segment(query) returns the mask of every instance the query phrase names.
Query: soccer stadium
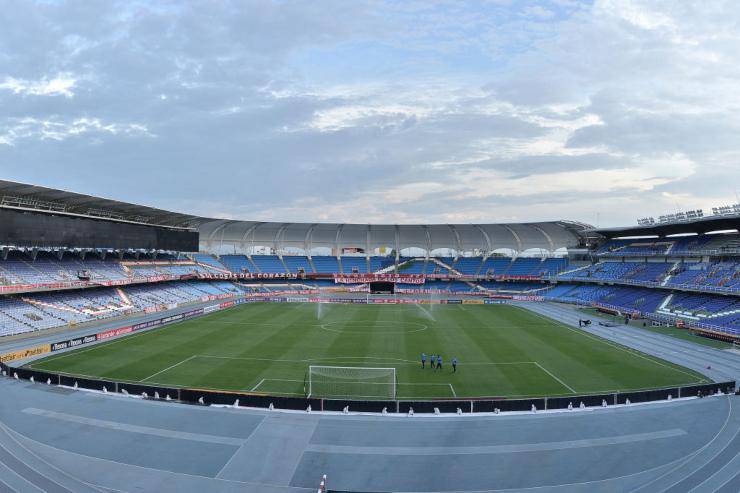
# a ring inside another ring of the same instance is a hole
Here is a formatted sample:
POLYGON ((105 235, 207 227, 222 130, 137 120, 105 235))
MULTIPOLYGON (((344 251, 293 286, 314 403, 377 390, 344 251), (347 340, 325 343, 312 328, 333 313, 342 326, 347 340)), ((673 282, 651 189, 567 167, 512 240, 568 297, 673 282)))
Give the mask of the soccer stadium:
MULTIPOLYGON (((2 333, 3 451, 59 485, 43 491, 91 491, 164 481, 188 491, 252 487, 257 491, 316 491, 323 478, 331 491, 428 491, 431 482, 444 492, 570 483, 574 479, 557 466, 577 457, 591 471, 576 483, 650 491, 657 480, 683 492, 685 484, 738 480, 731 456, 737 451, 740 416, 732 407, 740 363, 740 207, 717 210, 714 215, 604 230, 574 221, 488 224, 400 225, 250 222, 199 217, 34 185, 0 181, 3 248, 0 264, 2 333), (552 462, 552 466, 523 476, 506 474, 521 453, 552 462), (619 453, 618 475, 611 469, 619 453)), ((38 485, 29 471, 24 480, 38 485)))
POLYGON ((0 493, 740 493, 740 28, 740 7, 730 0, 216 0, 7 0, 0 3, 0 493))

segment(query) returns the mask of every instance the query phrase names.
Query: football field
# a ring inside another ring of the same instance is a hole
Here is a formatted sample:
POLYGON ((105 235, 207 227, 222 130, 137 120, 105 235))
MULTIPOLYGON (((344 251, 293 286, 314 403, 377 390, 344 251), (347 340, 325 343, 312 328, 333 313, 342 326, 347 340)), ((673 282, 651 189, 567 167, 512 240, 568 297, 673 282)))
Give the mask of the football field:
MULTIPOLYGON (((66 353, 49 356, 28 365, 34 369, 99 378, 147 384, 261 393, 288 396, 306 396, 308 370, 311 365, 395 369, 397 399, 556 396, 667 387, 708 381, 698 373, 564 325, 512 305, 354 305, 299 303, 253 303, 66 353), (421 368, 421 352, 443 356, 443 369, 421 368), (450 363, 453 357, 459 361, 457 371, 453 373, 450 363)), ((335 397, 362 397, 367 386, 358 381, 356 391, 335 397)))

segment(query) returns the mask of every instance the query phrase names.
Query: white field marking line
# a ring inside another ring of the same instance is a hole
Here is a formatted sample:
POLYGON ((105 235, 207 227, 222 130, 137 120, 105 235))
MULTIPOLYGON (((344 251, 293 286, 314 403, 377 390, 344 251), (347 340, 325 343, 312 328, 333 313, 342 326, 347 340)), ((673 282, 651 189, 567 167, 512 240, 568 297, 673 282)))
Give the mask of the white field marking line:
MULTIPOLYGON (((401 386, 451 386, 451 384, 441 383, 410 383, 400 382, 396 385, 401 386)), ((292 379, 270 378, 265 378, 259 383, 275 381, 280 382, 288 382, 303 383, 305 380, 292 379)), ((389 385, 388 383, 378 382, 351 381, 346 381, 342 383, 361 383, 365 385, 389 385)))
MULTIPOLYGON (((552 322, 578 334, 585 336, 597 341, 613 347, 656 364, 693 377, 696 378, 696 373, 691 373, 658 361, 659 358, 652 356, 648 357, 637 350, 617 344, 609 340, 585 331, 581 331, 569 326, 564 323, 554 319, 549 319, 543 315, 536 312, 520 307, 518 308, 525 310, 541 318, 548 320, 552 320, 552 322)), ((699 381, 706 381, 706 379, 702 379, 699 381)))
POLYGON ((196 357, 197 357, 197 355, 193 355, 189 357, 157 372, 141 380, 140 381, 140 382, 144 382, 155 376, 165 372, 178 366, 196 357))
POLYGON ((260 382, 255 385, 250 391, 252 392, 257 390, 265 381, 264 377, 260 382))
POLYGON ((573 394, 577 393, 573 388, 568 385, 562 380, 556 376, 537 362, 534 363, 538 367, 558 382, 562 385, 570 390, 573 394))
MULTIPOLYGON (((304 363, 326 361, 364 360, 395 361, 416 365, 421 363, 417 360, 409 360, 396 358, 341 356, 325 358, 293 359, 275 359, 267 358, 245 357, 226 356, 216 355, 199 354, 194 356, 196 357, 235 360, 257 361, 296 363, 304 363)), ((537 363, 533 361, 517 361, 515 362, 474 362, 464 363, 468 366, 515 365, 531 364, 536 365, 537 363)))
POLYGON ((453 395, 453 397, 457 397, 457 395, 452 384, 450 382, 449 387, 453 395))

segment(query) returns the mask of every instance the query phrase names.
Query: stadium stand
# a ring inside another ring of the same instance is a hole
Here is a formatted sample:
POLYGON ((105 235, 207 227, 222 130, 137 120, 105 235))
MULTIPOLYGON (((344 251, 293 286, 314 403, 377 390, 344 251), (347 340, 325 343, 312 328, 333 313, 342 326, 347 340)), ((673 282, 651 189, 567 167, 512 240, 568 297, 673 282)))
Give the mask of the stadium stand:
POLYGON ((259 272, 256 268, 245 255, 222 255, 220 258, 221 263, 228 269, 233 272, 240 273, 259 272))
POLYGON ((341 256, 342 272, 345 273, 368 273, 368 265, 366 257, 352 256, 341 256))
POLYGON ((308 259, 309 258, 305 256, 291 255, 290 256, 286 255, 287 256, 283 256, 283 261, 285 265, 291 273, 297 273, 301 272, 308 273, 313 273, 314 271, 308 259))
POLYGON ((313 264, 317 273, 327 273, 325 274, 341 273, 338 262, 337 257, 331 256, 313 256, 312 259, 313 264))

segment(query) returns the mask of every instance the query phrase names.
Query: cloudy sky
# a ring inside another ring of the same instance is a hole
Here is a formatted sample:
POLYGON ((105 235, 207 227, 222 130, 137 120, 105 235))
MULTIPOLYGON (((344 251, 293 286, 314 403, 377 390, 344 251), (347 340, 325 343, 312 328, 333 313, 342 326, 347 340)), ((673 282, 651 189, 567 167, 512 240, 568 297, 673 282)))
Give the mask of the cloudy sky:
POLYGON ((736 202, 740 186, 740 10, 734 1, 553 0, 548 2, 424 0, 138 2, 6 0, 0 13, 0 178, 39 184, 202 215, 262 220, 406 223, 490 222, 571 219, 604 226, 633 224, 638 217, 736 202))

